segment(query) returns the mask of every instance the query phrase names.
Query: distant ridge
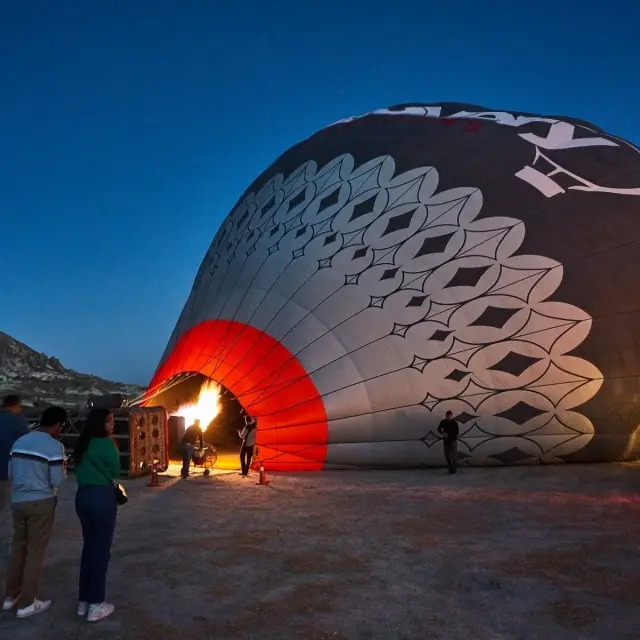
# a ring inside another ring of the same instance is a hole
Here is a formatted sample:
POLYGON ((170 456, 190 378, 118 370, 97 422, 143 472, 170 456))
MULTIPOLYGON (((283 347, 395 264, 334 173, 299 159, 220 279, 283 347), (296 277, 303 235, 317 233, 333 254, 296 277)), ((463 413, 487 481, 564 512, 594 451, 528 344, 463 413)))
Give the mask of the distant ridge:
POLYGON ((79 373, 63 366, 57 358, 40 353, 5 333, 0 331, 0 398, 10 392, 21 394, 26 409, 33 407, 34 411, 55 403, 70 408, 84 408, 88 397, 92 395, 101 395, 121 392, 131 398, 139 395, 145 391, 144 386, 109 381, 94 375, 79 373))

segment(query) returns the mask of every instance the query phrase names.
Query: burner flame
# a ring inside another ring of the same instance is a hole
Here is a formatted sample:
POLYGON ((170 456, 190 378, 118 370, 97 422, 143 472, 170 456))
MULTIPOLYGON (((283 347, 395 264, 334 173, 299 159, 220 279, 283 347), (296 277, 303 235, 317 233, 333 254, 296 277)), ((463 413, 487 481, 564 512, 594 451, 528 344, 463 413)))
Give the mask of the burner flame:
POLYGON ((221 410, 221 401, 220 403, 221 391, 220 387, 214 380, 207 380, 202 386, 196 401, 180 406, 172 415, 183 417, 187 427, 193 424, 198 420, 202 429, 206 430, 210 424, 219 414, 221 410))

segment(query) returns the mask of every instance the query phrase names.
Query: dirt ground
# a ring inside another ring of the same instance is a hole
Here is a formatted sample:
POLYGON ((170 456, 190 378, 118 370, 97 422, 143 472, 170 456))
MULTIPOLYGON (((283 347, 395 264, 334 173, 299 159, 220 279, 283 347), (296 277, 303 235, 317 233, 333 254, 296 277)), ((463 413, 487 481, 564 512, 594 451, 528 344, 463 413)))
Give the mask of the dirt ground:
MULTIPOLYGON (((55 599, 51 611, 21 622, 8 613, 0 617, 0 637, 9 640, 98 639, 103 640, 320 639, 563 640, 638 640, 640 631, 640 466, 626 465, 575 466, 464 469, 452 478, 441 470, 340 472, 273 476, 269 487, 257 486, 255 476, 245 480, 233 471, 222 471, 209 478, 195 477, 185 481, 164 475, 162 488, 147 488, 145 479, 126 482, 131 501, 120 510, 109 576, 109 598, 117 607, 111 618, 91 626, 75 617, 74 605, 81 535, 73 508, 74 482, 72 477, 62 492, 55 533, 42 582, 42 596, 55 599)), ((0 524, 0 533, 6 541, 9 530, 6 511, 0 524)), ((0 574, 3 578, 6 559, 1 558, 0 574)))

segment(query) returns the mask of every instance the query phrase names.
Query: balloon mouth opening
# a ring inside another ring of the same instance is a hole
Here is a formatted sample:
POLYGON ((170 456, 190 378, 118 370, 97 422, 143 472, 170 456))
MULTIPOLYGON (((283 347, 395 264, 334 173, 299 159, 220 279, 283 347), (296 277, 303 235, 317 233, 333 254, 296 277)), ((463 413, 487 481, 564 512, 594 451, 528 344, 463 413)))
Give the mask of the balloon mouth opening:
MULTIPOLYGON (((194 417, 204 383, 210 381, 204 390, 213 397, 217 385, 220 401, 220 415, 224 417, 228 400, 236 399, 236 417, 241 419, 243 429, 245 413, 258 420, 256 440, 260 460, 267 471, 302 471, 323 469, 326 458, 328 435, 328 421, 323 401, 311 378, 296 357, 280 342, 265 332, 245 323, 227 320, 209 320, 197 324, 182 335, 158 369, 151 382, 145 404, 164 402, 169 413, 176 412, 183 404, 194 417), (159 393, 170 391, 173 383, 177 389, 183 379, 196 379, 190 395, 176 407, 177 398, 161 399, 159 393)), ((225 432, 235 431, 235 421, 230 420, 225 432)))
POLYGON ((232 453, 237 451, 240 443, 237 432, 244 427, 246 412, 241 400, 223 385, 197 371, 187 371, 170 377, 156 395, 149 399, 149 404, 164 407, 168 414, 170 422, 176 425, 175 429, 171 430, 169 446, 175 458, 179 456, 179 438, 189 426, 196 425, 200 430, 205 441, 211 444, 221 453, 232 453))

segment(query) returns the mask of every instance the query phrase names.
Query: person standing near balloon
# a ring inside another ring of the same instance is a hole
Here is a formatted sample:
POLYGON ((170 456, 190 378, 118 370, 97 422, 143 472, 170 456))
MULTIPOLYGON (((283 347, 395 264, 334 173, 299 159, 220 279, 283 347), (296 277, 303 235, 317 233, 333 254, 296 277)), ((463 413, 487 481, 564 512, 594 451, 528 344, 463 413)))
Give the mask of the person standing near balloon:
POLYGON ((453 415, 451 411, 447 411, 445 415, 445 419, 441 421, 437 429, 439 433, 443 436, 444 453, 450 475, 457 473, 457 441, 459 434, 459 424, 453 419, 453 415))
POLYGON ((17 610, 17 618, 25 618, 47 611, 51 605, 51 600, 38 600, 38 590, 46 552, 53 532, 57 503, 57 490, 65 479, 65 450, 58 438, 68 417, 64 407, 54 406, 43 411, 39 429, 25 434, 16 440, 11 449, 8 473, 11 483, 11 503, 14 527, 11 554, 7 571, 5 597, 2 607, 3 611, 17 610))
POLYGON ((253 418, 247 415, 245 417, 245 425, 243 429, 238 431, 239 435, 242 440, 242 445, 240 453, 241 470, 241 474, 244 478, 248 475, 252 459, 256 441, 257 429, 257 421, 253 418))
POLYGON ((186 429, 181 441, 181 449, 183 464, 181 472, 182 479, 188 478, 190 466, 192 461, 196 444, 199 443, 202 450, 204 447, 204 441, 199 419, 195 419, 193 424, 186 429))
POLYGON ((81 557, 77 611, 78 616, 87 616, 87 622, 96 622, 112 614, 115 606, 106 601, 106 581, 117 517, 118 505, 114 488, 114 483, 122 471, 118 450, 113 440, 114 414, 109 408, 95 408, 89 413, 73 453, 77 484, 75 503, 76 512, 82 527, 83 545, 81 557))

